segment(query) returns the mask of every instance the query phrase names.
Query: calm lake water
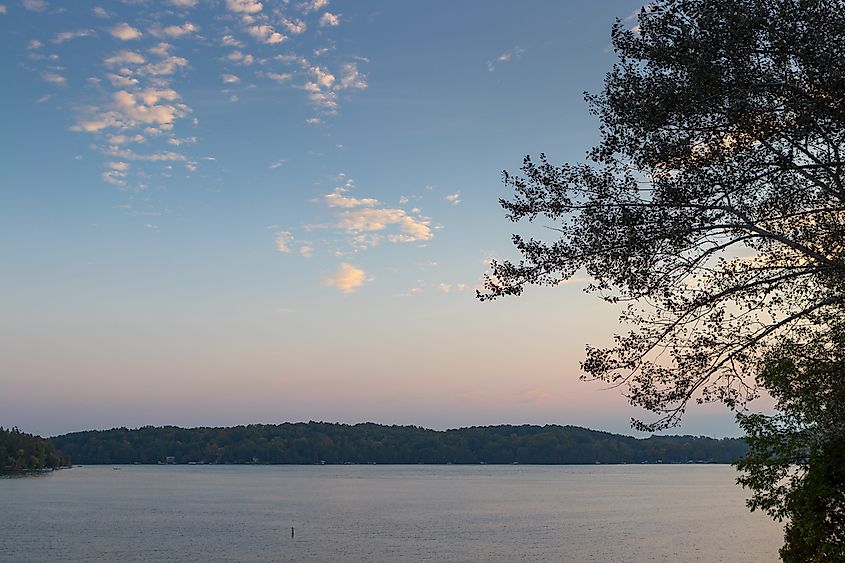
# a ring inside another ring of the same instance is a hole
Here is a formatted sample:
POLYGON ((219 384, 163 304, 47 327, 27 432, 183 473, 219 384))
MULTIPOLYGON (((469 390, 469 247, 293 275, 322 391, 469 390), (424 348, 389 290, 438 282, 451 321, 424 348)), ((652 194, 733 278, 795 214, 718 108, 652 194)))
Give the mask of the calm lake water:
POLYGON ((733 484, 737 473, 729 466, 161 466, 81 467, 37 477, 0 479, 0 561, 289 561, 293 562, 416 561, 621 561, 776 561, 782 530, 760 513, 750 514, 744 506, 745 492, 733 484))

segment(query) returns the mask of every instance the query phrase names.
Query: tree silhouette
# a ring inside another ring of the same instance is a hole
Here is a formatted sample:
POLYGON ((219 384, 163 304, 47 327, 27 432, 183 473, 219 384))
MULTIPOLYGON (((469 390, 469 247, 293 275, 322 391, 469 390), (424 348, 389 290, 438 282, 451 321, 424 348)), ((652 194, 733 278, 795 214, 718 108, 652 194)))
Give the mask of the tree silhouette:
POLYGON ((523 257, 517 262, 494 262, 480 300, 520 294, 528 284, 555 285, 583 270, 594 280, 586 289, 611 302, 627 304, 621 320, 631 327, 609 348, 588 347, 582 376, 624 387, 631 403, 656 413, 656 421, 633 423, 643 430, 676 425, 690 401, 720 401, 739 411, 763 386, 776 398, 779 415, 739 415, 739 421, 748 434, 749 454, 737 465, 744 473, 738 482, 754 491, 748 506, 788 520, 782 556, 786 561, 845 561, 845 357, 842 352, 845 341, 845 3, 841 0, 658 0, 640 11, 637 27, 627 28, 617 20, 611 35, 617 59, 600 93, 586 97, 593 113, 600 119, 601 142, 589 152, 587 163, 555 166, 542 154, 537 162, 526 156, 520 175, 504 174, 504 183, 514 191, 513 199, 501 201, 512 221, 545 219, 558 238, 549 241, 515 235, 512 240, 523 257))
POLYGON ((592 112, 600 119, 601 140, 584 163, 554 165, 542 154, 537 162, 526 156, 520 175, 503 174, 514 195, 501 203, 512 221, 543 219, 556 236, 552 241, 514 235, 513 242, 522 255, 518 262, 494 262, 479 298, 484 300, 521 293, 527 285, 555 285, 582 270, 594 280, 587 288, 608 301, 627 304, 621 320, 632 328, 608 348, 588 347, 582 376, 624 387, 631 403, 658 414, 655 421, 633 423, 643 430, 676 425, 690 401, 719 401, 737 409, 758 394, 755 378, 770 347, 789 336, 813 339, 813 329, 842 317, 845 292, 845 10, 842 1, 806 0, 663 0, 642 9, 637 27, 628 29, 618 20, 611 33, 617 59, 599 94, 586 96, 592 112))

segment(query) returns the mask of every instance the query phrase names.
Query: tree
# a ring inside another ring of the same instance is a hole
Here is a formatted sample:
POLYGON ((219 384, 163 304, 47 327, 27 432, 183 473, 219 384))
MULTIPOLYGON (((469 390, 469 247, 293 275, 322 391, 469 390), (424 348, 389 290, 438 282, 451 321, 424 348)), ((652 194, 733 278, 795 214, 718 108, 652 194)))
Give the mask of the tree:
POLYGON ((747 504, 752 510, 761 509, 778 521, 786 520, 784 545, 781 550, 782 560, 798 562, 845 561, 845 384, 845 326, 839 325, 824 337, 798 341, 790 338, 771 352, 760 375, 761 382, 777 401, 778 414, 769 417, 761 414, 739 415, 739 421, 746 433, 749 451, 736 465, 744 473, 737 481, 755 492, 747 504))
POLYGON ((616 60, 599 94, 586 96, 589 106, 600 122, 600 143, 587 153, 587 163, 554 165, 542 154, 537 162, 526 156, 519 175, 504 174, 504 182, 515 194, 501 203, 511 221, 542 219, 556 236, 552 240, 514 235, 512 240, 522 256, 517 262, 494 262, 478 298, 485 300, 521 293, 528 285, 555 285, 583 270, 594 281, 586 288, 608 301, 626 305, 621 320, 631 327, 608 348, 588 347, 582 376, 623 387, 631 403, 657 414, 651 422, 632 421, 640 429, 664 428, 676 424, 690 402, 721 402, 737 410, 759 393, 756 378, 774 346, 791 337, 798 345, 830 334, 824 330, 845 313, 845 3, 840 0, 658 0, 640 12, 637 26, 629 29, 618 20, 611 31, 616 60))
POLYGON ((608 301, 627 304, 621 320, 632 327, 609 348, 588 347, 582 376, 624 387, 631 403, 658 414, 652 423, 634 422, 642 430, 676 425, 690 401, 720 401, 739 411, 763 387, 776 399, 779 415, 738 415, 751 449, 737 467, 745 473, 737 480, 754 491, 749 506, 788 521, 781 556, 788 561, 845 561, 845 236, 845 3, 841 0, 658 0, 640 12, 637 27, 629 29, 617 20, 611 35, 618 59, 599 94, 586 97, 600 124, 601 142, 588 153, 587 163, 555 166, 542 154, 538 164, 526 156, 521 175, 504 174, 504 183, 515 191, 512 199, 501 202, 512 221, 545 219, 558 238, 549 242, 514 234, 513 241, 523 257, 517 262, 494 262, 480 299, 520 294, 528 284, 555 285, 583 270, 594 280, 587 289, 608 301))

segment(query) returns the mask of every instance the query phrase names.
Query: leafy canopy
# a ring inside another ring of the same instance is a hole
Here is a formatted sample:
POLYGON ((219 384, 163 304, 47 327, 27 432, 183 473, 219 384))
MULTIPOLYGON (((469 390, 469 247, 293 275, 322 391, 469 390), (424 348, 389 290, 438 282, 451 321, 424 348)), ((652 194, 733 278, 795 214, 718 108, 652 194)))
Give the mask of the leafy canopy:
POLYGON ((632 403, 658 414, 652 423, 633 422, 643 430, 675 425, 690 401, 720 401, 735 409, 757 395, 757 375, 775 344, 790 338, 799 344, 809 341, 833 321, 842 318, 845 301, 845 2, 840 0, 659 0, 640 11, 638 27, 630 29, 617 20, 611 34, 617 59, 600 93, 586 97, 600 124, 601 140, 584 163, 554 165, 542 154, 537 162, 526 156, 520 175, 503 174, 514 196, 501 202, 512 222, 543 220, 558 236, 550 241, 514 235, 513 242, 522 255, 518 262, 493 262, 481 300, 520 294, 527 285, 555 285, 582 270, 594 280, 587 290, 626 306, 621 320, 631 328, 608 348, 588 347, 583 376, 623 387, 632 403))
POLYGON ((845 561, 845 384, 845 326, 840 325, 814 334, 815 339, 787 339, 772 351, 760 376, 761 383, 777 401, 778 413, 773 416, 755 414, 738 416, 750 451, 735 465, 744 473, 737 482, 754 491, 747 504, 752 510, 761 509, 777 520, 786 520, 784 545, 780 553, 784 561, 845 561))

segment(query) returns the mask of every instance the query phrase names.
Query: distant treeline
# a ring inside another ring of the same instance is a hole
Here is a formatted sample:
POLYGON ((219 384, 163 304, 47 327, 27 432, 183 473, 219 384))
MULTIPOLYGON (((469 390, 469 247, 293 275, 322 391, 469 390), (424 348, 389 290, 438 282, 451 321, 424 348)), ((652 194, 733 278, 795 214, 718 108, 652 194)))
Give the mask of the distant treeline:
POLYGON ((653 437, 641 439, 571 426, 507 426, 474 427, 443 431, 436 431, 413 426, 389 426, 366 423, 351 425, 316 422, 212 428, 144 427, 137 429, 118 428, 110 430, 78 432, 55 437, 50 440, 76 464, 185 463, 235 464, 250 463, 285 464, 367 464, 446 464, 506 464, 685 463, 689 462, 730 463, 745 454, 746 444, 740 439, 717 439, 689 436, 653 437))
POLYGON ((65 457, 46 439, 22 432, 18 428, 6 429, 0 426, 0 472, 14 472, 40 470, 47 468, 57 468, 68 463, 65 457))

